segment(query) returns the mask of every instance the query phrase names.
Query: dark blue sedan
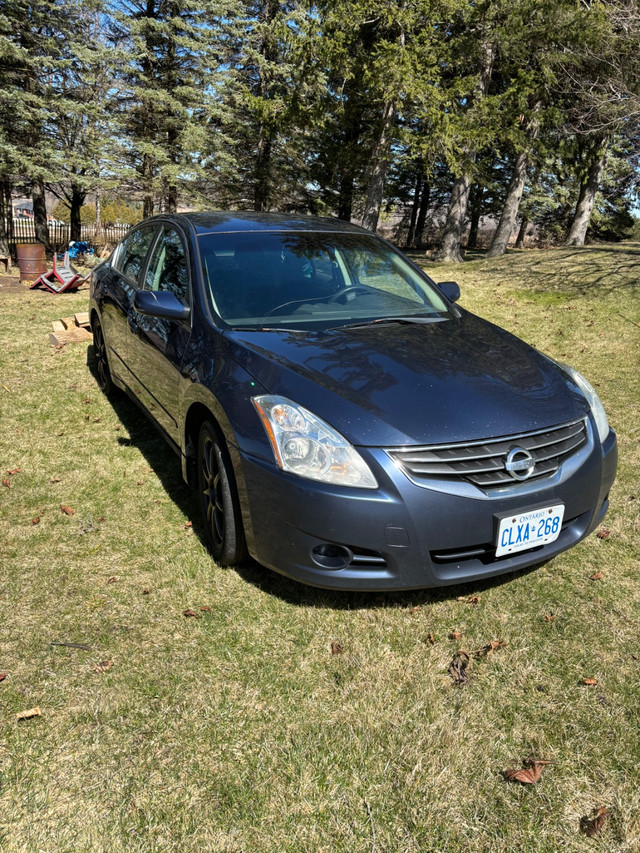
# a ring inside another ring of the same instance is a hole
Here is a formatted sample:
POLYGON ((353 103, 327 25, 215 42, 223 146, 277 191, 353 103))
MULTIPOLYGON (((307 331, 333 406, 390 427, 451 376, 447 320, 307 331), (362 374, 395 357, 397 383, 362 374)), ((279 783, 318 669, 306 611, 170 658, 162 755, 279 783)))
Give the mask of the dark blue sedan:
POLYGON ((591 532, 604 516, 617 465, 616 439, 596 392, 578 372, 541 354, 517 338, 455 305, 460 289, 452 282, 437 285, 387 242, 358 227, 332 219, 220 212, 156 217, 137 225, 92 276, 90 306, 98 380, 103 390, 123 389, 145 410, 181 458, 183 476, 199 493, 207 545, 219 565, 234 565, 250 556, 265 566, 309 584, 333 588, 367 590, 421 588, 481 579, 540 563, 573 546, 591 532))

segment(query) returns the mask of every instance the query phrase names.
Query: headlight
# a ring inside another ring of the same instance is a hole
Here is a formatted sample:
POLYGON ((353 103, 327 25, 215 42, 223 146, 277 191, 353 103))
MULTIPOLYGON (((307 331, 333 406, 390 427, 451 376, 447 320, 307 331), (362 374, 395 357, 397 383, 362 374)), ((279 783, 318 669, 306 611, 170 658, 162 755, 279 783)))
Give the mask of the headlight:
POLYGON ((276 462, 281 469, 303 477, 327 483, 362 488, 377 488, 377 481, 367 465, 355 449, 337 432, 325 422, 298 404, 279 396, 265 395, 251 398, 260 417, 271 444, 276 462))
POLYGON ((584 376, 567 364, 558 363, 560 367, 564 370, 580 389, 583 393, 588 401, 597 426, 599 437, 602 444, 609 433, 609 426, 607 416, 601 401, 594 389, 584 376))

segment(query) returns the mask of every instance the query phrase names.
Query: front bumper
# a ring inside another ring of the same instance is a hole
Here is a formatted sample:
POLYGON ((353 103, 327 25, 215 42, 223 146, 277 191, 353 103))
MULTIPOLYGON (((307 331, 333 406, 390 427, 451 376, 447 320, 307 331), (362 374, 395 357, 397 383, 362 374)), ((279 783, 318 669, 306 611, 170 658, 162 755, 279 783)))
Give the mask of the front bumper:
POLYGON ((567 462, 551 477, 486 493, 467 483, 435 480, 426 487, 412 483, 382 449, 357 448, 372 469, 380 486, 376 490, 339 488, 308 480, 283 472, 265 461, 237 452, 233 453, 250 553, 259 563, 306 584, 327 588, 365 591, 428 588, 484 579, 544 562, 579 542, 597 526, 607 511, 609 490, 615 478, 617 463, 616 435, 611 431, 603 446, 593 438, 593 424, 589 424, 589 445, 567 462), (495 539, 499 516, 562 503, 566 506, 560 538, 547 545, 495 559, 495 539), (330 553, 332 545, 339 559, 326 559, 321 554, 330 553))

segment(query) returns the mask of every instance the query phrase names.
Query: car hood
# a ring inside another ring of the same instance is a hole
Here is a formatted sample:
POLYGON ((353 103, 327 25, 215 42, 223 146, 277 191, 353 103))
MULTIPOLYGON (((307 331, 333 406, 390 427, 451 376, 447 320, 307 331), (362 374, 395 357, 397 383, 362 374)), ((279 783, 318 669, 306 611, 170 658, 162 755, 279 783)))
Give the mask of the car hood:
POLYGON ((271 394, 283 395, 319 415, 354 444, 365 446, 390 446, 454 442, 503 436, 553 426, 584 415, 589 406, 579 391, 551 361, 514 336, 464 311, 461 318, 416 325, 382 324, 355 329, 302 332, 276 330, 224 332, 225 351, 271 394))

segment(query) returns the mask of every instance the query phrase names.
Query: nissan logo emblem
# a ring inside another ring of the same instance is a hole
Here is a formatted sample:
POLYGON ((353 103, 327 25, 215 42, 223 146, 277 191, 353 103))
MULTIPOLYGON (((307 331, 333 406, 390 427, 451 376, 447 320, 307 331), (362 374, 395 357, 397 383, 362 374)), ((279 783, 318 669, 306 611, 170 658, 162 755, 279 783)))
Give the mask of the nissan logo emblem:
POLYGON ((522 481, 528 479, 533 473, 535 466, 535 460, 529 451, 520 447, 514 447, 509 452, 506 459, 505 469, 514 479, 522 481))

